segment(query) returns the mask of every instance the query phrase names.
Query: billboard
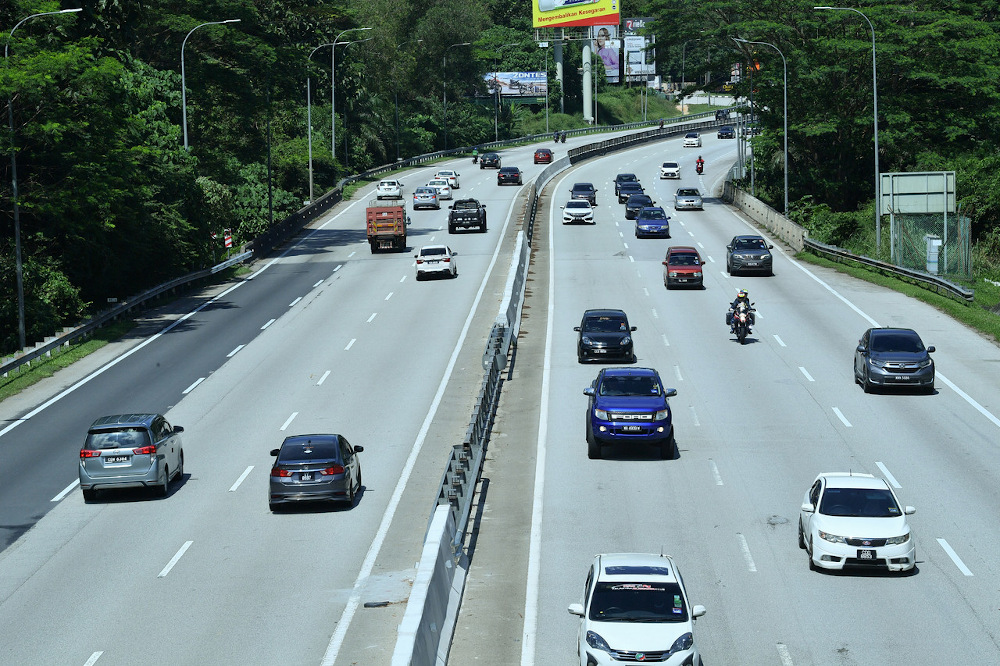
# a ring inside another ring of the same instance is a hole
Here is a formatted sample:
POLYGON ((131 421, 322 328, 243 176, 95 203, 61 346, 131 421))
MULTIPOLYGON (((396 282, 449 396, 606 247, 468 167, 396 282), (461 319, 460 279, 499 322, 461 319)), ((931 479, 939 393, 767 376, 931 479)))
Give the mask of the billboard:
POLYGON ((652 48, 656 37, 639 34, 652 23, 653 18, 626 18, 624 23, 626 76, 628 80, 644 80, 648 77, 655 75, 655 53, 652 48))
POLYGON ((498 91, 502 97, 544 97, 547 93, 547 80, 545 71, 534 71, 532 72, 494 72, 483 75, 484 79, 491 95, 495 95, 498 91))
POLYGON ((621 42, 617 37, 618 25, 601 25, 594 27, 594 40, 592 46, 594 53, 600 57, 604 64, 607 83, 620 83, 620 64, 621 42))
POLYGON ((619 10, 620 0, 532 0, 533 27, 592 26, 613 23, 617 26, 620 17, 619 10))

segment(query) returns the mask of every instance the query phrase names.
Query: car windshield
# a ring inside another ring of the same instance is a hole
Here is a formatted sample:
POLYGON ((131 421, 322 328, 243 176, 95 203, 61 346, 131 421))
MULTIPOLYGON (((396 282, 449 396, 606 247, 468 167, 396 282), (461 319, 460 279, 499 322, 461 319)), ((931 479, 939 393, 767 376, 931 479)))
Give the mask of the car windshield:
POLYGON ((575 200, 566 203, 566 208, 574 208, 587 209, 591 208, 589 202, 585 200, 575 200))
POLYGON ((573 191, 593 191, 594 189, 593 185, 589 183, 578 183, 573 186, 573 191))
POLYGON ((429 248, 423 248, 421 251, 421 256, 430 256, 443 255, 447 253, 444 247, 431 247, 429 248))
POLYGON ((617 177, 617 181, 620 183, 633 182, 637 182, 637 178, 635 174, 619 174, 617 177))
POLYGON ((688 620, 688 615, 682 592, 678 584, 667 582, 598 582, 591 597, 589 615, 590 620, 613 622, 684 622, 688 620))
POLYGON ((897 333, 881 333, 871 336, 871 350, 877 352, 898 352, 919 353, 924 351, 924 347, 919 337, 913 334, 897 333))
POLYGON ((144 429, 138 428, 125 428, 121 430, 93 432, 89 433, 83 448, 89 450, 122 449, 138 448, 150 445, 149 433, 144 429))
POLYGON ((686 138, 698 138, 699 135, 696 133, 688 133, 687 135, 686 133, 686 138))
POLYGON ((674 162, 664 162, 662 166, 662 168, 672 169, 678 167, 678 164, 674 162))
POLYGON ((766 244, 762 239, 739 239, 734 244, 734 250, 767 250, 766 244))
POLYGON ((282 445, 277 460, 278 464, 294 464, 314 462, 322 460, 335 460, 339 458, 338 453, 338 444, 329 440, 319 441, 313 440, 287 442, 282 445))
POLYGON ((613 396, 657 396, 661 395, 659 382, 653 376, 614 376, 606 377, 601 384, 600 395, 613 396))
POLYGON ((667 217, 662 209, 656 208, 649 208, 641 211, 640 216, 642 219, 649 220, 665 220, 667 217))
POLYGON ((700 196, 699 190, 695 189, 679 189, 677 193, 678 196, 696 196, 694 197, 700 196))
POLYGON ((601 316, 597 317, 590 317, 584 320, 582 328, 582 332, 588 332, 592 333, 603 332, 625 332, 629 329, 626 319, 619 316, 601 316))
POLYGON ((882 518, 897 517, 901 515, 901 511, 892 494, 888 489, 852 488, 834 488, 828 487, 824 493, 819 508, 819 513, 824 515, 844 517, 861 517, 882 518))
POLYGON ((684 254, 678 253, 676 254, 672 254, 668 262, 670 265, 691 266, 701 265, 698 256, 694 254, 684 254))

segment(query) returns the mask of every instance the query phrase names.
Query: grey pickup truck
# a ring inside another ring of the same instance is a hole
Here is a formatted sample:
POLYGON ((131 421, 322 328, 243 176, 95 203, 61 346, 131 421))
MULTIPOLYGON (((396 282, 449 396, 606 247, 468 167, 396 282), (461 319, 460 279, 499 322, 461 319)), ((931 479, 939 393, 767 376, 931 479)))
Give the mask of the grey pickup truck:
POLYGON ((475 228, 484 234, 487 230, 487 219, 486 206, 474 198, 456 200, 450 207, 448 226, 449 233, 453 233, 457 230, 475 228))

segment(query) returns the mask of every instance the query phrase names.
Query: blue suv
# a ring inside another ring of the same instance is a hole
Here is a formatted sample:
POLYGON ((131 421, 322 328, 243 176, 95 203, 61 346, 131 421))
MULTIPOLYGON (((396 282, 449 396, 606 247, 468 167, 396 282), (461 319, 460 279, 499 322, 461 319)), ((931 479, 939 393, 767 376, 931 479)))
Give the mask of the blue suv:
POLYGON ((676 389, 664 387, 657 370, 646 368, 628 368, 617 367, 602 369, 591 386, 583 390, 589 398, 587 426, 588 458, 594 459, 602 458, 602 448, 605 444, 626 443, 644 443, 659 447, 662 459, 674 458, 676 450, 671 411, 667 399, 676 395, 676 389))

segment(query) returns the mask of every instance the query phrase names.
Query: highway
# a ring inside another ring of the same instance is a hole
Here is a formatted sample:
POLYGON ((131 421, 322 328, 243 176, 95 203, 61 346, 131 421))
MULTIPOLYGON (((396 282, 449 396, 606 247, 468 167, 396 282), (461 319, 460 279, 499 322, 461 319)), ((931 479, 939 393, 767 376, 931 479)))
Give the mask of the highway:
POLYGON ((514 376, 508 383, 495 430, 502 438, 487 462, 475 552, 449 663, 579 664, 576 647, 579 618, 567 614, 567 605, 581 600, 587 569, 596 553, 640 551, 673 554, 694 604, 704 604, 709 612, 696 621, 695 636, 706 664, 839 664, 1000 663, 1000 636, 996 619, 1000 532, 995 517, 1000 484, 996 453, 1000 433, 997 346, 925 304, 888 290, 797 261, 775 239, 775 276, 729 277, 725 269, 725 246, 733 235, 759 232, 729 206, 709 198, 705 211, 669 211, 675 181, 658 181, 658 162, 675 158, 683 165, 681 184, 714 193, 732 160, 735 144, 706 135, 704 149, 682 149, 678 138, 581 164, 553 181, 536 235, 533 272, 514 376), (576 363, 574 327, 585 308, 623 308, 633 324, 638 366, 654 367, 679 394, 671 402, 680 455, 675 460, 660 461, 655 449, 607 449, 604 461, 587 459, 584 422, 587 400, 582 394, 599 369, 576 363), (818 473, 851 470, 887 478, 903 502, 918 509, 911 519, 919 566, 911 576, 811 572, 796 540, 798 511, 804 493, 818 473), (936 394, 866 394, 852 381, 853 350, 865 329, 875 325, 914 327, 936 351, 936 394), (672 240, 637 240, 612 195, 615 172, 635 172, 672 215, 672 240), (670 244, 696 244, 706 261, 705 290, 664 290, 661 261, 670 244), (594 181, 600 206, 594 226, 561 226, 559 209, 571 182, 594 181), (758 307, 758 321, 747 345, 740 346, 724 324, 725 308, 742 286, 758 307), (698 151, 706 158, 706 174, 697 178, 692 165, 698 151))

